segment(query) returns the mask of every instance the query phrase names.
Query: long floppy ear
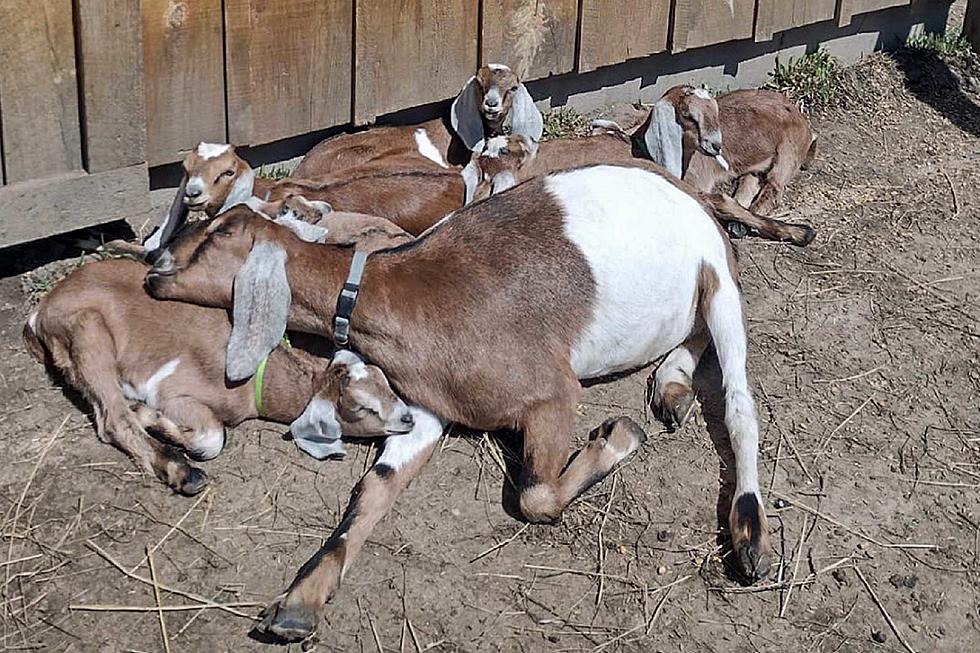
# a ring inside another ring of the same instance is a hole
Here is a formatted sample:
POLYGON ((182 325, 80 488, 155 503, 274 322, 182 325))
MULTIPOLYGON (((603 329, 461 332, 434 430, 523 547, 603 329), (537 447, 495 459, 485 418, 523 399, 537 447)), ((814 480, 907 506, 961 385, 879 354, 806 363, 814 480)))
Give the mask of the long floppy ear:
POLYGON ((186 221, 189 211, 183 201, 187 179, 185 173, 178 187, 166 218, 157 231, 152 234, 143 244, 147 252, 165 247, 176 232, 186 221))
POLYGON ((345 456, 345 449, 341 439, 341 426, 337 417, 334 405, 322 397, 314 396, 299 417, 290 424, 290 431, 297 446, 305 453, 319 460, 330 458, 339 458, 345 456))
POLYGON ((454 130, 469 150, 474 150, 483 138, 483 130, 482 115, 480 111, 481 91, 477 78, 473 75, 452 103, 450 115, 450 122, 454 130))
POLYGON ((245 263, 236 275, 234 283, 233 326, 228 342, 226 358, 226 377, 232 381, 240 381, 254 374, 259 364, 279 343, 286 328, 291 295, 285 271, 286 253, 279 245, 269 242, 260 242, 253 247, 245 263))
POLYGON ((324 243, 328 233, 328 229, 319 225, 308 223, 297 218, 294 211, 288 209, 288 212, 282 213, 273 221, 284 226, 291 230, 295 235, 305 242, 318 243, 324 243))
POLYGON ((674 106, 668 101, 662 99, 654 105, 650 115, 647 128, 644 134, 644 143, 652 160, 663 166, 673 175, 679 179, 683 178, 683 131, 676 118, 676 112, 674 106))
POLYGON ((476 191, 482 177, 482 172, 476 160, 478 155, 474 154, 469 163, 462 169, 461 174, 464 182, 465 194, 464 207, 474 201, 476 191))
POLYGON ((524 84, 519 84, 514 94, 510 115, 511 127, 511 133, 524 135, 529 137, 534 141, 539 141, 543 134, 544 127, 543 116, 534 103, 533 99, 527 90, 524 84))
POLYGON ((494 176, 492 183, 492 190, 491 194, 495 195, 511 188, 518 184, 514 174, 509 171, 503 171, 494 176))

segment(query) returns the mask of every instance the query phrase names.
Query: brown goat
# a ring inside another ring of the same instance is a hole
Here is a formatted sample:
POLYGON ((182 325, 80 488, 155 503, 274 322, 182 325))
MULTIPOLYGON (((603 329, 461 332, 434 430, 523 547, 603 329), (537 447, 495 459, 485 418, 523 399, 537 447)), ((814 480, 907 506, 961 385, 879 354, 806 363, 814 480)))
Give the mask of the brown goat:
POLYGON ((769 214, 780 204, 785 187, 801 168, 809 164, 815 156, 816 140, 807 121, 796 106, 780 93, 767 90, 737 90, 713 99, 707 91, 686 86, 669 89, 655 105, 646 121, 633 135, 637 142, 643 142, 650 157, 703 192, 711 192, 720 185, 735 180, 740 182, 735 198, 740 204, 759 214, 769 214))
MULTIPOLYGON (((593 136, 545 141, 539 145, 520 135, 499 136, 487 140, 481 152, 476 153, 462 174, 466 187, 467 201, 481 199, 503 191, 527 179, 576 166, 604 163, 618 164, 650 170, 662 175, 667 173, 659 164, 632 156, 630 142, 621 134, 599 134, 593 136)), ((725 226, 733 237, 742 237, 750 233, 765 239, 805 246, 812 242, 816 232, 808 225, 789 223, 754 214, 727 196, 710 192, 700 192, 688 184, 673 178, 672 182, 697 199, 716 220, 725 226)))
POLYGON ((259 417, 293 425, 294 436, 301 449, 319 457, 341 454, 340 433, 354 437, 373 437, 408 432, 413 424, 410 411, 393 392, 380 369, 364 364, 348 353, 330 361, 293 347, 281 346, 270 352, 265 366, 260 408, 254 380, 229 386, 225 381, 225 351, 231 331, 227 311, 176 302, 162 302, 147 295, 142 286, 148 267, 136 261, 120 259, 87 263, 64 279, 42 301, 23 329, 26 347, 38 361, 51 363, 93 405, 98 436, 128 454, 138 465, 181 494, 194 495, 208 483, 205 472, 189 464, 181 449, 197 460, 209 460, 220 454, 225 442, 224 426, 259 417), (310 432, 333 436, 327 440, 310 436, 310 432), (164 443, 148 436, 148 430, 162 437, 164 443))
POLYGON ((357 167, 381 158, 405 155, 424 158, 444 167, 466 165, 472 152, 482 139, 503 133, 505 123, 509 122, 512 133, 526 134, 538 141, 543 131, 543 119, 526 88, 509 67, 497 64, 482 66, 468 81, 452 104, 449 119, 435 119, 418 125, 377 127, 365 131, 333 137, 318 144, 304 157, 293 173, 298 178, 317 178, 326 174, 340 173, 352 167, 357 167))
MULTIPOLYGON (((464 208, 410 244, 370 255, 364 268, 360 295, 350 321, 350 346, 384 369, 397 391, 430 419, 407 436, 391 440, 352 496, 346 516, 321 550, 303 566, 284 598, 270 607, 260 628, 292 641, 306 637, 370 532, 435 449, 443 420, 483 430, 516 429, 523 433, 523 468, 517 485, 521 515, 532 522, 553 522, 576 496, 601 479, 638 448, 644 437, 642 429, 626 417, 606 421, 578 454, 569 456, 581 381, 639 368, 665 354, 669 358, 655 373, 654 409, 671 411, 693 392, 690 382, 699 357, 713 340, 723 374, 727 423, 735 456, 736 485, 729 523, 736 560, 751 579, 765 576, 769 567, 768 527, 757 479, 758 426, 746 372, 747 343, 740 295, 731 261, 731 245, 701 204, 661 174, 642 168, 601 165, 546 175, 464 208)), ((306 243, 281 226, 261 218, 245 207, 235 207, 210 223, 185 230, 146 277, 147 289, 156 297, 230 308, 244 333, 227 355, 228 378, 246 378, 285 327, 329 336, 333 306, 352 266, 351 254, 337 248, 306 243)))

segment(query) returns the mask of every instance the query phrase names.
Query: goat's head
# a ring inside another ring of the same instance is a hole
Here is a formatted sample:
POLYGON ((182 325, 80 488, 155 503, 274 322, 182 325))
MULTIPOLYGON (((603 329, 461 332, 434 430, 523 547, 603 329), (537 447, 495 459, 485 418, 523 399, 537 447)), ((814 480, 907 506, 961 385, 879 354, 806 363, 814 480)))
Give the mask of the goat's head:
POLYGON ((707 90, 685 85, 670 88, 653 107, 644 132, 644 142, 652 159, 664 166, 678 178, 683 177, 684 153, 683 149, 686 141, 707 156, 717 158, 722 165, 728 167, 722 156, 722 137, 717 103, 707 90))
POLYGON ((249 164, 237 155, 233 146, 226 144, 211 144, 202 142, 184 158, 183 164, 184 174, 175 195, 167 217, 161 227, 143 244, 148 251, 164 247, 186 221, 189 211, 202 211, 211 217, 235 204, 245 201, 253 193, 254 173, 249 164))
POLYGON ((511 133, 528 135, 535 141, 540 140, 543 130, 543 119, 526 88, 510 68, 499 64, 490 64, 479 69, 463 88, 453 103, 451 109, 451 125, 470 151, 478 149, 483 139, 502 134, 505 122, 509 118, 511 133))
POLYGON ((469 164, 462 170, 466 192, 465 205, 501 192, 516 185, 519 171, 537 155, 538 143, 526 135, 512 134, 507 136, 496 136, 487 140, 480 151, 474 153, 469 164))

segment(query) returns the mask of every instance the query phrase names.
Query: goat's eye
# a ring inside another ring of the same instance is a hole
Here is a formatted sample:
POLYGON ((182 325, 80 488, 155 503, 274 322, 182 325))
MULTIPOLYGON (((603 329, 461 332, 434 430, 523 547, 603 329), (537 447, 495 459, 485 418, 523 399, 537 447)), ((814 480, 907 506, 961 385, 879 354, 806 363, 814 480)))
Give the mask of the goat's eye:
POLYGON ((236 170, 232 169, 227 169, 229 170, 225 170, 222 174, 225 176, 230 177, 234 175, 236 170))
POLYGON ((509 92, 516 92, 518 89, 518 85, 513 85, 509 90, 509 92))
POLYGON ((499 150, 499 154, 502 156, 506 156, 510 153, 508 148, 504 147, 499 150))

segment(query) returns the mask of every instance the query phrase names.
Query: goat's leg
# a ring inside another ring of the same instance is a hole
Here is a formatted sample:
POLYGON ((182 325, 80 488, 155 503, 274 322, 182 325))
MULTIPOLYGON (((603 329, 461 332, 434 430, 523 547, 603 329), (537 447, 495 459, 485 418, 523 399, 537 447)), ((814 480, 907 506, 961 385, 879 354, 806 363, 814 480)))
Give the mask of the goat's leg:
POLYGON ((163 418, 157 425, 166 427, 157 431, 168 443, 184 449, 192 459, 200 461, 210 460, 220 455, 225 443, 225 431, 223 423, 217 418, 211 408, 193 398, 183 395, 173 397, 163 396, 158 405, 163 418), (167 428, 168 423, 178 429, 167 428))
POLYGON ((734 221, 742 223, 755 235, 769 240, 792 243, 798 246, 808 245, 816 235, 815 229, 807 225, 790 223, 760 215, 742 207, 732 198, 726 195, 713 193, 700 195, 702 201, 717 221, 724 225, 734 221))
POLYGON ((320 550, 302 566, 285 595, 267 607, 257 628, 287 641, 300 641, 314 631, 323 608, 338 588, 346 572, 376 525, 389 511, 397 498, 426 463, 443 431, 443 424, 429 412, 413 407, 416 422, 412 433, 387 439, 382 452, 372 467, 360 480, 352 493, 343 519, 320 550))
POLYGON ((739 179, 734 199, 744 208, 748 209, 752 205, 760 190, 761 186, 761 180, 756 174, 746 174, 739 179))
POLYGON ((695 396, 693 388, 693 375, 700 359, 710 342, 710 337, 703 328, 693 333, 686 341, 667 355, 650 378, 650 404, 655 416, 669 429, 681 428, 695 408, 695 396))
POLYGON ((761 215, 770 215, 781 204, 785 187, 796 174, 802 163, 791 147, 779 147, 770 170, 764 174, 761 189, 750 207, 751 211, 761 215))
POLYGON ((150 472, 177 492, 187 495, 199 493, 207 484, 207 477, 203 471, 191 466, 180 452, 154 440, 144 431, 137 417, 129 408, 128 403, 120 388, 113 340, 100 314, 86 312, 77 316, 69 348, 70 368, 66 372, 70 382, 80 389, 93 406, 99 438, 112 444, 125 453, 144 470, 150 472))
POLYGON ((569 503, 590 487, 604 478, 623 460, 633 453, 645 439, 644 431, 629 418, 624 417, 609 419, 591 433, 589 442, 568 461, 570 435, 574 422, 575 394, 541 404, 531 410, 524 420, 524 457, 520 485, 520 507, 525 518, 532 523, 550 523, 556 520, 569 503))

